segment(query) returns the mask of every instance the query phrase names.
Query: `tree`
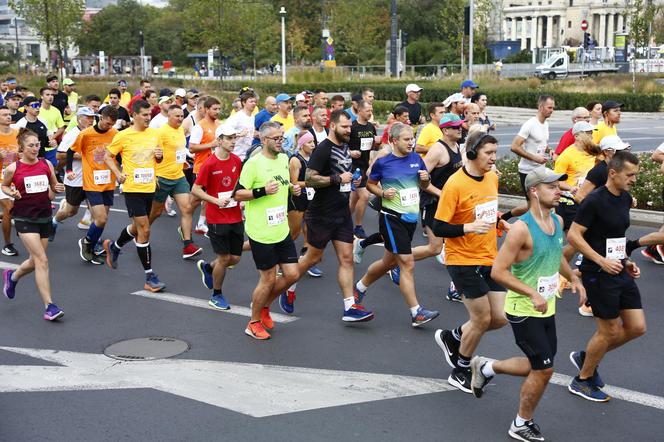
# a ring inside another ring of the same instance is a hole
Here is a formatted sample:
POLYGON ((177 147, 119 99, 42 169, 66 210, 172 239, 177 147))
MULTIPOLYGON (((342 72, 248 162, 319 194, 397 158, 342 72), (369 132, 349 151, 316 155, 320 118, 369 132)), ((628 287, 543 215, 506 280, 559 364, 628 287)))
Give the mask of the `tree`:
POLYGON ((348 61, 358 65, 364 60, 371 58, 375 55, 376 49, 382 52, 389 32, 389 17, 388 10, 385 6, 385 2, 377 0, 365 0, 360 2, 352 0, 338 0, 331 4, 330 17, 330 28, 332 37, 335 41, 335 47, 339 58, 343 59, 345 55, 348 61))
POLYGON ((655 17, 660 15, 661 10, 661 6, 657 5, 651 0, 631 0, 625 10, 624 15, 629 27, 630 39, 634 40, 635 46, 638 48, 648 47, 650 43, 650 37, 657 31, 654 25, 655 17))

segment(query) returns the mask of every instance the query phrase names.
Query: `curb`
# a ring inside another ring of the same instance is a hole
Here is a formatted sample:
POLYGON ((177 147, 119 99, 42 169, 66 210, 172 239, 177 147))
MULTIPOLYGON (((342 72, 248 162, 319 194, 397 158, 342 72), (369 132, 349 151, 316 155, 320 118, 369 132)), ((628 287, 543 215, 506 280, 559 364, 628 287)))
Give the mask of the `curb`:
MULTIPOLYGON (((630 209, 630 220, 632 225, 660 228, 664 223, 664 212, 639 209, 630 209)), ((525 204, 525 197, 512 195, 499 194, 499 203, 500 207, 508 210, 525 204)))

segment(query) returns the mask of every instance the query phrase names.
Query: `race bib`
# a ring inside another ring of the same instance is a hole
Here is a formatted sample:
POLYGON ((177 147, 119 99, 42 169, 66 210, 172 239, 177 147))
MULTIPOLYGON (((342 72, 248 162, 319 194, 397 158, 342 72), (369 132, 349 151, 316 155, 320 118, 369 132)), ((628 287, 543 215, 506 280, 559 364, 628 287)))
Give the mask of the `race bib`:
POLYGON ((360 141, 360 150, 363 151, 367 151, 371 150, 373 146, 374 140, 373 138, 361 138, 360 141))
POLYGON ((111 182, 111 171, 109 170, 94 170, 93 173, 93 177, 94 183, 95 185, 99 185, 110 184, 111 182))
POLYGON ((175 154, 176 154, 176 163, 181 164, 185 163, 187 158, 187 151, 185 150, 177 150, 175 154))
POLYGON ((622 260, 625 259, 626 243, 626 237, 620 238, 606 238, 606 253, 605 257, 608 259, 622 260))
POLYGON ((225 208, 229 208, 236 207, 238 203, 237 202, 237 201, 232 198, 231 198, 233 191, 228 191, 226 192, 219 192, 218 195, 218 199, 222 200, 222 199, 226 198, 230 198, 229 204, 224 207, 225 208))
POLYGON ((278 206, 280 207, 270 208, 266 209, 267 222, 268 226, 276 226, 282 224, 286 221, 286 206, 278 206))
POLYGON ((475 213, 476 219, 486 222, 495 224, 497 221, 497 213, 498 205, 497 200, 494 200, 475 206, 475 213))
POLYGON ((133 174, 134 178, 134 182, 138 184, 149 184, 153 182, 155 177, 154 172, 154 168, 135 168, 133 174))
POLYGON ((49 178, 43 174, 41 175, 25 177, 24 182, 26 193, 30 194, 41 193, 47 191, 49 187, 49 178))
POLYGON ((419 190, 416 188, 406 188, 408 189, 403 189, 399 191, 399 196, 402 208, 403 207, 411 206, 415 205, 419 205, 419 190))
POLYGON ((342 184, 341 183, 339 188, 340 192, 350 192, 351 190, 351 184, 350 182, 348 183, 342 184))
POLYGON ((313 200, 315 193, 315 189, 310 187, 307 187, 305 188, 306 192, 307 200, 311 201, 312 200, 313 200))
POLYGON ((537 283, 537 289, 539 294, 547 301, 552 298, 558 293, 559 289, 559 273, 554 274, 554 275, 546 277, 539 277, 537 283))

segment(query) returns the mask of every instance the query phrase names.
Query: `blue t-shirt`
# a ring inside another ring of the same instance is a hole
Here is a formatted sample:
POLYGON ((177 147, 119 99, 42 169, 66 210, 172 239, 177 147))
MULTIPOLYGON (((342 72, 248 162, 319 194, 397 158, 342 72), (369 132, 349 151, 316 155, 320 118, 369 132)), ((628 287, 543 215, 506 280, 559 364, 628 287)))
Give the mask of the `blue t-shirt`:
POLYGON ((284 139, 282 145, 283 151, 287 154, 289 158, 293 156, 296 152, 295 136, 303 130, 295 126, 290 129, 284 134, 284 139))
POLYGON ((357 119, 357 115, 353 112, 352 107, 348 107, 350 108, 345 109, 345 112, 350 116, 351 120, 351 122, 353 122, 357 119))
POLYGON ((427 171, 426 166, 421 157, 416 152, 411 152, 404 157, 399 157, 391 153, 384 157, 380 158, 373 164, 370 176, 371 181, 380 182, 382 189, 385 190, 392 188, 397 189, 397 194, 391 200, 384 198, 382 200, 382 206, 400 214, 419 214, 419 170, 427 171))

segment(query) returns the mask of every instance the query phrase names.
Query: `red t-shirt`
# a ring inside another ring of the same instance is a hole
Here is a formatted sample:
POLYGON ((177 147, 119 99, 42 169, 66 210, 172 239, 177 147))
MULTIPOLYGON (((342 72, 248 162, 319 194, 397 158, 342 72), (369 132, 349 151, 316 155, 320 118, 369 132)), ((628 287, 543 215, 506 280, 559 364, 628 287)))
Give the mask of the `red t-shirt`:
POLYGON ((572 133, 572 127, 561 136, 561 137, 557 147, 556 146, 555 153, 556 155, 560 155, 563 151, 573 144, 575 143, 575 139, 572 133))
MULTIPOLYGON (((209 157, 201 167, 197 175, 195 183, 204 188, 208 195, 218 198, 220 193, 229 192, 228 195, 234 190, 239 179, 242 166, 242 160, 236 155, 231 153, 228 159, 220 160, 214 153, 209 157)), ((217 205, 206 203, 206 219, 209 224, 230 224, 242 222, 242 214, 240 206, 236 201, 232 200, 226 208, 221 208, 217 205)))

